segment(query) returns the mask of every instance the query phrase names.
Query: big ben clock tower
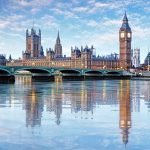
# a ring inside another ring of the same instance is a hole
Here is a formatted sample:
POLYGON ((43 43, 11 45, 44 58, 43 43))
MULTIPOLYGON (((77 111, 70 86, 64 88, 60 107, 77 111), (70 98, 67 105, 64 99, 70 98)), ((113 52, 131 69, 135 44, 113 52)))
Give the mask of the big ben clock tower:
POLYGON ((123 69, 127 70, 131 68, 131 46, 132 32, 130 27, 128 23, 128 19, 126 13, 125 14, 123 20, 122 26, 121 27, 119 31, 119 35, 120 49, 120 68, 123 69))

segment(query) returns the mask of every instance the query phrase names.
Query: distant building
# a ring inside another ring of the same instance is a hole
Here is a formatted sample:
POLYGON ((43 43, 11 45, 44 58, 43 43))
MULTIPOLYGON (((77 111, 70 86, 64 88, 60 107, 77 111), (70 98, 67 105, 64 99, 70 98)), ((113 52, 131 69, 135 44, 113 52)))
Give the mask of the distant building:
POLYGON ((132 53, 133 53, 132 56, 132 67, 136 68, 139 67, 140 67, 140 50, 141 49, 137 48, 135 49, 134 49, 132 53))
POLYGON ((144 65, 150 65, 150 53, 149 51, 144 61, 144 65))
POLYGON ((149 72, 150 68, 150 53, 149 51, 145 59, 143 65, 142 63, 142 67, 144 70, 148 70, 149 72))
POLYGON ((6 64, 6 56, 2 54, 0 54, 0 66, 5 66, 6 64))
MULTIPOLYGON (((62 55, 62 47, 60 39, 59 32, 58 33, 55 44, 54 49, 50 48, 46 50, 46 54, 44 57, 44 53, 43 48, 41 45, 41 31, 39 30, 38 36, 36 33, 35 29, 31 28, 31 32, 30 35, 27 29, 26 34, 26 49, 24 53, 23 51, 23 59, 22 59, 20 64, 19 65, 24 66, 41 66, 56 67, 77 68, 81 68, 102 69, 123 69, 127 70, 131 68, 131 46, 132 32, 130 26, 129 26, 127 17, 125 12, 122 25, 119 31, 120 52, 120 59, 116 53, 105 56, 96 56, 96 51, 92 44, 91 48, 87 46, 79 48, 75 46, 75 48, 71 47, 71 57, 67 57, 62 55)), ((6 64, 9 66, 18 66, 18 61, 12 62, 12 61, 6 64)))

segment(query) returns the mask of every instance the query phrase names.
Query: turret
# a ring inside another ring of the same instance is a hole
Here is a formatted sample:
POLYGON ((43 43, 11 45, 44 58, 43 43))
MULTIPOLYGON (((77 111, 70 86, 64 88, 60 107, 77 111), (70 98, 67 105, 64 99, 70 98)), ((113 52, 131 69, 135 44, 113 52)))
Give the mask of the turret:
POLYGON ((29 48, 28 47, 28 35, 29 37, 28 28, 26 31, 26 50, 27 52, 29 48))
POLYGON ((9 61, 11 61, 12 60, 11 53, 9 56, 9 61))
POLYGON ((40 53, 40 57, 44 57, 44 53, 43 48, 41 45, 40 53))
POLYGON ((28 32, 28 28, 26 31, 26 36, 27 38, 29 33, 28 32))
POLYGON ((58 32, 58 33, 56 41, 57 44, 61 44, 60 43, 59 31, 58 32))
MULTIPOLYGON (((38 33, 39 37, 39 42, 38 46, 39 56, 41 56, 41 48, 43 51, 43 47, 41 45, 41 30, 39 28, 39 35, 38 33)), ((42 53, 44 54, 44 52, 42 53)), ((45 55, 43 55, 43 56, 44 56, 45 55)))
POLYGON ((41 30, 39 28, 39 37, 41 37, 41 30))
POLYGON ((31 30, 31 35, 37 34, 36 33, 36 32, 33 27, 31 30))

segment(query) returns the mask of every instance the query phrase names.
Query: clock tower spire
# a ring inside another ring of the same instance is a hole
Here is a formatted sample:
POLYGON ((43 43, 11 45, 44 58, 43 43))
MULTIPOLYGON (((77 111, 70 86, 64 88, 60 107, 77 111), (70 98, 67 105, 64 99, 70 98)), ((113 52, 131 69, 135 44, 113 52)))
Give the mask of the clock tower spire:
POLYGON ((120 65, 121 69, 123 69, 127 70, 131 68, 131 47, 132 33, 131 29, 128 23, 128 19, 125 11, 125 16, 124 14, 122 25, 119 31, 119 35, 120 51, 120 65))

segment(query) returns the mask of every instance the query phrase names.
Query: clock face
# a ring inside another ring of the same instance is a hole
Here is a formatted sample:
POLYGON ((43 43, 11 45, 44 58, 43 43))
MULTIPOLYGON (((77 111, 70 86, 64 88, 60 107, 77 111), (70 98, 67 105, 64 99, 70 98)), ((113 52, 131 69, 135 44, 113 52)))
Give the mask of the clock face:
POLYGON ((121 32, 121 38, 124 38, 124 32, 121 32))
POLYGON ((129 39, 131 37, 131 33, 129 33, 127 35, 129 39))

